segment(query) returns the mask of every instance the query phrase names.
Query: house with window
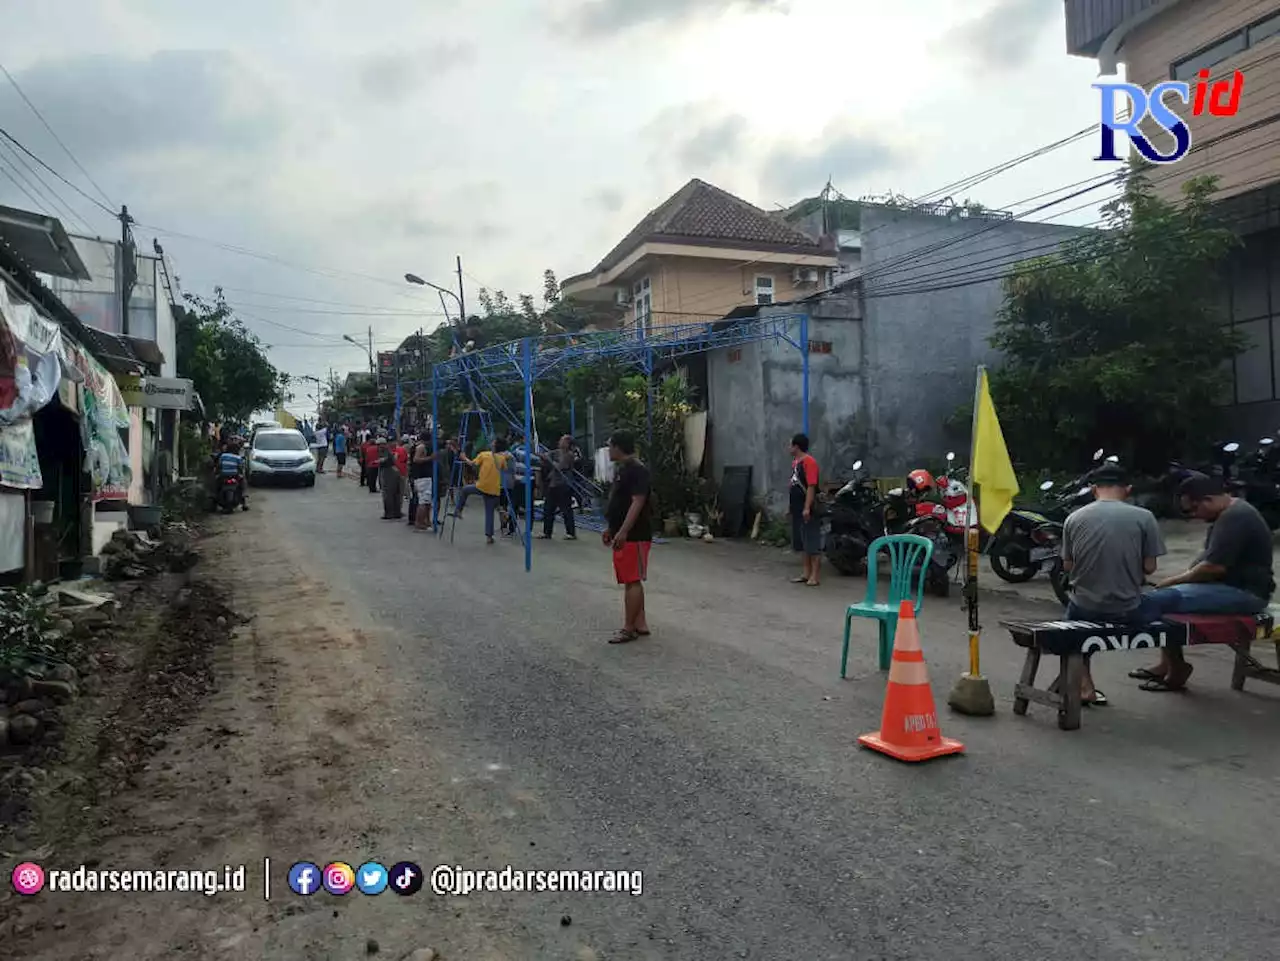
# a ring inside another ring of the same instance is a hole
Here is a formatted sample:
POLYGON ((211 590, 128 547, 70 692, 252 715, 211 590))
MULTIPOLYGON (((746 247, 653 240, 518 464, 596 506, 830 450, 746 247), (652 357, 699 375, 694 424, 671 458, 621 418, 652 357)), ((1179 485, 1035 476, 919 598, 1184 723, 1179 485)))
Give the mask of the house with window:
POLYGON ((618 325, 651 329, 656 326, 695 323, 718 319, 736 307, 789 301, 829 287, 839 263, 836 249, 791 224, 705 181, 693 179, 640 221, 591 271, 566 279, 561 286, 564 299, 586 305, 614 305, 618 325))
MULTIPOLYGON (((1222 293, 1224 317, 1247 338, 1249 347, 1235 359, 1226 403, 1233 430, 1243 438, 1273 434, 1280 425, 1280 189, 1280 17, 1274 0, 1065 0, 1068 54, 1097 58, 1101 75, 1115 74, 1123 62, 1127 79, 1146 88, 1169 79, 1189 82, 1230 80, 1238 70, 1244 77, 1236 114, 1216 117, 1208 111, 1188 118, 1193 146, 1182 160, 1159 167, 1150 176, 1158 194, 1175 199, 1187 177, 1210 174, 1218 178, 1217 198, 1222 216, 1244 240, 1226 266, 1222 293)), ((1162 152, 1172 145, 1170 134, 1157 128, 1148 134, 1162 152)), ((1170 103, 1180 114, 1188 110, 1182 104, 1170 103)))

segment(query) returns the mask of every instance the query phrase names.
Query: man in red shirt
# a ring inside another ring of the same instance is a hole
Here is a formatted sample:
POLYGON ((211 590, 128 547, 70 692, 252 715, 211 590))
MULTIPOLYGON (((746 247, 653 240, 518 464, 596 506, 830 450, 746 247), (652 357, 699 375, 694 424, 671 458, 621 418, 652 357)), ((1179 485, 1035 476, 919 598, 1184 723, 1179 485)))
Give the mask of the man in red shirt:
POLYGON ((817 508, 817 489, 819 481, 818 461, 809 453, 810 439, 802 432, 792 438, 790 449, 793 460, 793 470, 789 488, 793 549, 804 556, 802 575, 792 579, 792 583, 818 587, 822 546, 821 524, 817 508))
POLYGON ((627 643, 650 635, 645 608, 644 582, 647 578, 648 562, 652 539, 652 520, 650 470, 636 457, 634 437, 626 431, 617 431, 609 440, 610 459, 618 465, 605 513, 607 527, 602 536, 603 543, 613 550, 613 565, 617 583, 624 586, 624 626, 608 642, 612 644, 627 643))
POLYGON ((378 445, 371 436, 363 446, 363 463, 367 479, 367 485, 370 493, 374 494, 378 493, 378 480, 379 464, 378 445))

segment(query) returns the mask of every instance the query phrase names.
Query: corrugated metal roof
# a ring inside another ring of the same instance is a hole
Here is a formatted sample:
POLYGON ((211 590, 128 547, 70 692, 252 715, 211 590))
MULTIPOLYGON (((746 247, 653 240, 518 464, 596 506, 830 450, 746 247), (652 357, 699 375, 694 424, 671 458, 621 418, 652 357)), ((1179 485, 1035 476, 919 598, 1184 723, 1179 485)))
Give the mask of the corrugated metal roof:
POLYGON ((86 281, 90 279, 90 274, 59 220, 46 215, 0 205, 0 238, 33 270, 50 275, 86 281))

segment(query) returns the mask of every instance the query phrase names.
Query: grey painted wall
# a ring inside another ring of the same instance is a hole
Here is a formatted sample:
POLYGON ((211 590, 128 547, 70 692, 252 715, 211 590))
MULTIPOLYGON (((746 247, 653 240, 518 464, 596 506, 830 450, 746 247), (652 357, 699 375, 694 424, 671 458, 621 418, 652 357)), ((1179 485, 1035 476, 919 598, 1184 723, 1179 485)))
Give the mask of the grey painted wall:
MULTIPOLYGON (((1053 225, 973 219, 954 222, 935 216, 869 206, 863 212, 864 289, 857 283, 794 304, 762 309, 762 313, 810 312, 809 340, 831 342, 831 354, 810 354, 810 438, 826 480, 844 477, 853 461, 861 458, 876 477, 902 474, 923 459, 941 459, 948 448, 962 449, 968 442, 968 426, 949 432, 945 423, 955 410, 971 400, 976 366, 997 359, 987 342, 1003 298, 999 275, 1014 263, 1045 255, 1080 230, 1053 225), (898 259, 909 252, 918 255, 909 261, 898 259)), ((712 441, 711 462, 717 481, 726 465, 752 465, 754 489, 774 511, 782 508, 790 472, 787 443, 801 425, 802 363, 794 347, 769 343, 743 346, 741 360, 730 364, 727 349, 709 356, 709 405, 712 441)))
POLYGON ((962 448, 968 442, 969 427, 948 430, 946 422, 957 409, 972 400, 976 366, 998 360, 988 341, 1004 298, 1000 277, 1011 265, 1051 254, 1063 241, 1082 232, 1078 228, 1014 221, 997 222, 979 218, 954 220, 883 207, 869 207, 863 213, 863 301, 868 344, 867 375, 871 383, 868 460, 875 474, 889 476, 905 472, 919 458, 941 459, 949 447, 962 448))
MULTIPOLYGON (((785 495, 790 471, 789 440, 803 428, 803 363, 801 353, 790 344, 770 341, 742 346, 740 360, 731 363, 729 349, 709 354, 709 417, 712 427, 711 466, 717 482, 726 466, 752 465, 755 494, 768 498, 771 507, 777 509, 785 495)), ((863 375, 863 326, 859 319, 856 291, 823 298, 816 302, 763 308, 760 315, 790 315, 809 311, 809 341, 831 343, 831 353, 810 353, 810 438, 824 472, 838 476, 862 455, 866 434, 867 384, 863 375)))

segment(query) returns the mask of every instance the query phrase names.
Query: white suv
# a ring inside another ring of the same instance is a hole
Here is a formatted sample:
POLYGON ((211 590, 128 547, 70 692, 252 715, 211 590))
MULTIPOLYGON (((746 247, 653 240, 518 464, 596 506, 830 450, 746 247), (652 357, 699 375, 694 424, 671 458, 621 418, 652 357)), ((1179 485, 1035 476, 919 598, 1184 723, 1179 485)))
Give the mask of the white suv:
POLYGON ((316 463, 303 434, 297 430, 284 428, 259 429, 253 436, 248 459, 248 480, 252 485, 267 481, 286 482, 313 487, 316 481, 316 463))

